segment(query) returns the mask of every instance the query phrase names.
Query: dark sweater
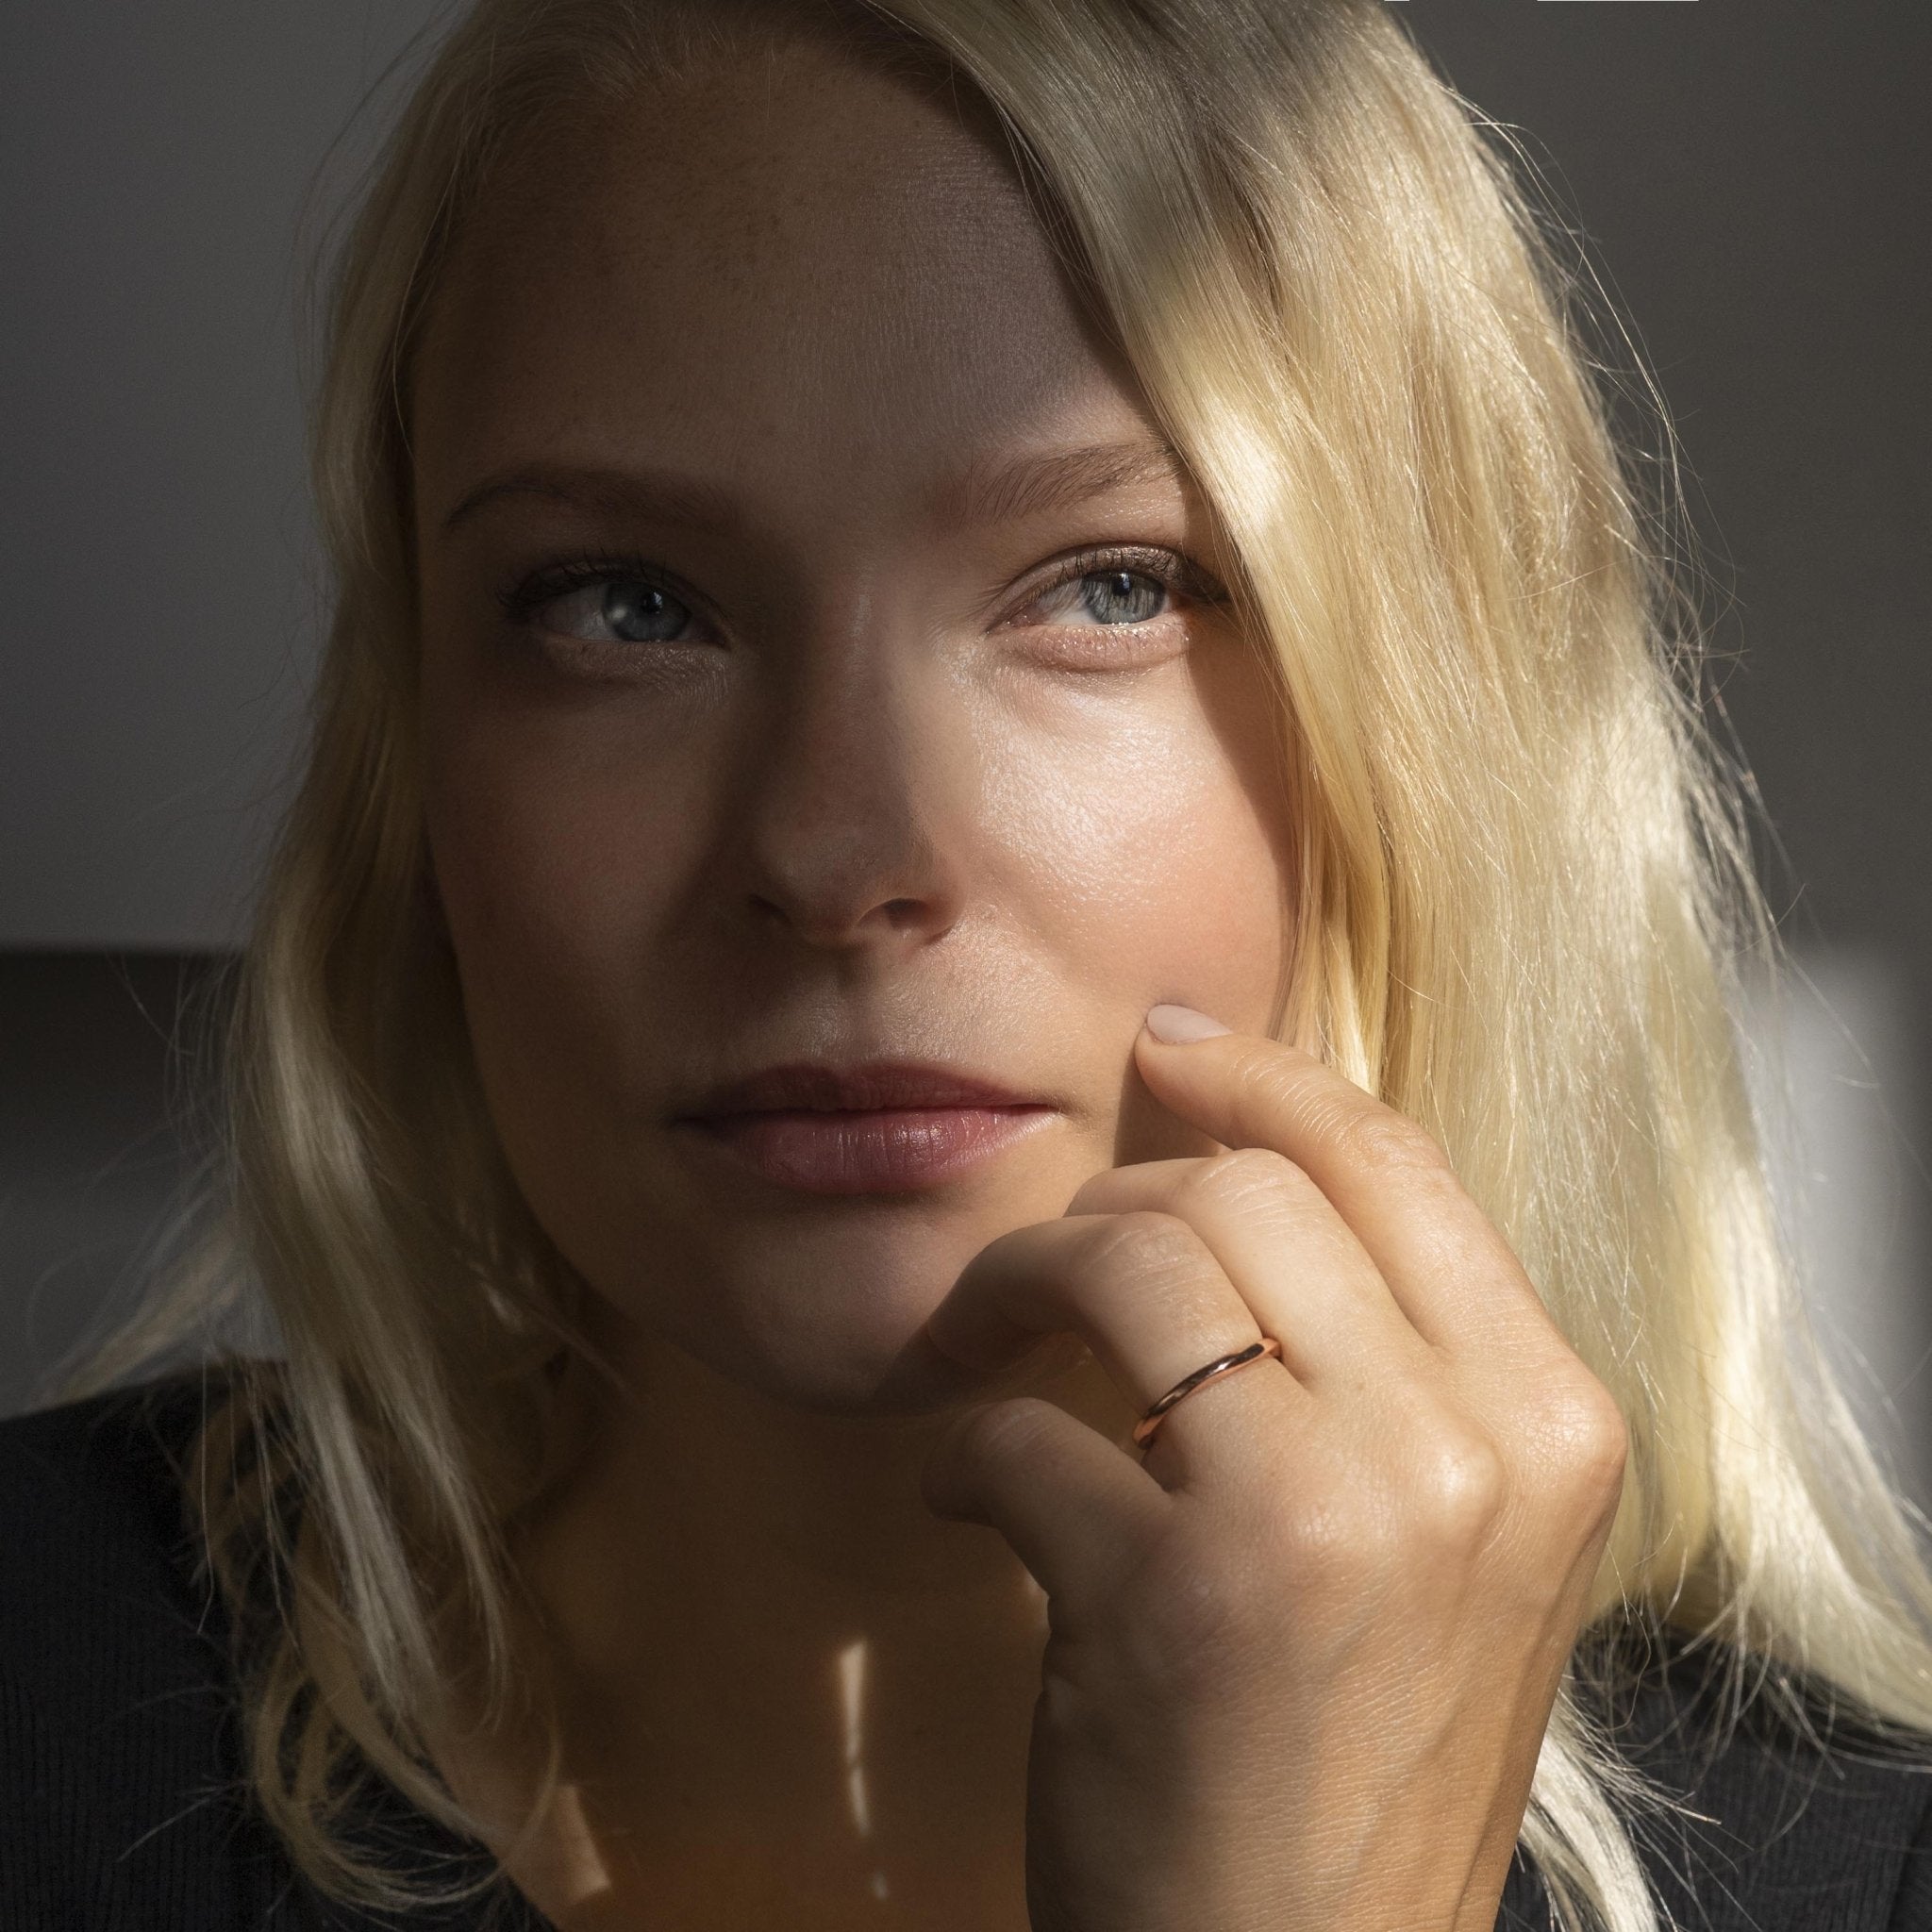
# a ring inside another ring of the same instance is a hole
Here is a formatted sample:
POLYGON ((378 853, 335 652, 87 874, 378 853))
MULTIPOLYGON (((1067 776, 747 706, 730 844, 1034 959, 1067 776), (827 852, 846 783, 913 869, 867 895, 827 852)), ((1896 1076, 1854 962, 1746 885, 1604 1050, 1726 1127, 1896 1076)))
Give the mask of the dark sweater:
MULTIPOLYGON (((464 1932, 486 1924, 539 1932, 545 1923, 517 1896, 395 1920, 325 1904, 295 1874, 243 1788, 224 1616, 205 1586, 196 1583, 175 1466, 200 1415, 201 1385, 191 1378, 0 1423, 0 1928, 11 1932, 367 1932, 381 1925, 464 1932)), ((1663 1904, 1688 1932, 1932 1932, 1932 1776, 1865 1750, 1822 1754, 1759 1709, 1736 1726, 1719 1725, 1704 1670, 1668 1644, 1657 1653, 1619 1724, 1622 1748, 1701 1817, 1648 1823, 1638 1840, 1663 1904)), ((484 1872, 481 1857, 395 1799, 370 1821, 397 1857, 418 1870, 484 1872)), ((1537 1875, 1519 1858, 1497 1924, 1524 1931, 1552 1923, 1537 1875)))

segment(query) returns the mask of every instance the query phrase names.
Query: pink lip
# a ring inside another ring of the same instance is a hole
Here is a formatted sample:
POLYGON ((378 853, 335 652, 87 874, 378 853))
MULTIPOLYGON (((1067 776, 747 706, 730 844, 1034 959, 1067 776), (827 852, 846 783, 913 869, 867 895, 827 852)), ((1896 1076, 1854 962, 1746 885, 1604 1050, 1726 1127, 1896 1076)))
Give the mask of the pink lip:
POLYGON ((1059 1111, 1053 1104, 961 1070, 928 1061, 876 1059, 842 1067, 795 1061, 722 1084, 677 1115, 673 1124, 694 1128, 733 1159, 777 1185, 817 1193, 850 1194, 904 1191, 949 1181, 990 1159, 1059 1111))
POLYGON ((765 1178, 781 1186, 829 1195, 908 1191, 957 1178, 1032 1131, 1056 1110, 1042 1105, 1008 1107, 903 1108, 833 1111, 800 1109, 768 1110, 724 1115, 689 1122, 765 1178))
POLYGON ((792 1062, 771 1066, 750 1075, 724 1082, 679 1110, 680 1118, 708 1119, 734 1113, 791 1109, 838 1110, 956 1108, 1003 1108, 1040 1103, 1040 1096, 1016 1091, 988 1078, 936 1062, 878 1058, 841 1067, 814 1062, 792 1062))

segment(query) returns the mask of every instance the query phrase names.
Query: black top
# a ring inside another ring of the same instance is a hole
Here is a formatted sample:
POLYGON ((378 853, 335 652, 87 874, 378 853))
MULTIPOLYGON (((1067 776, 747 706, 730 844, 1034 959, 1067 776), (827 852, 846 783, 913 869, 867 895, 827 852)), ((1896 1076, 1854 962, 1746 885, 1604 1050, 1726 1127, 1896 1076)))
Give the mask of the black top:
MULTIPOLYGON (((183 1378, 0 1423, 0 1926, 13 1932, 474 1932, 486 1925, 540 1932, 547 1923, 507 1887, 490 1903, 392 1918, 325 1903, 298 1877, 244 1791, 224 1616, 207 1587, 196 1582, 175 1465, 201 1414, 201 1382, 183 1378)), ((1704 1668, 1668 1643, 1657 1650, 1617 1727, 1621 1747, 1654 1779, 1688 1798, 1691 1819, 1670 1811, 1641 1828, 1639 1848, 1665 1907, 1688 1932, 1932 1932, 1932 1776, 1867 1750, 1822 1754, 1758 1707, 1735 1726, 1720 1724, 1704 1668)), ((415 1871, 485 1871, 481 1856, 395 1798, 372 1825, 415 1871)), ((1553 1923, 1537 1875, 1520 1858, 1511 1873, 1498 1931, 1527 1932, 1553 1923)))

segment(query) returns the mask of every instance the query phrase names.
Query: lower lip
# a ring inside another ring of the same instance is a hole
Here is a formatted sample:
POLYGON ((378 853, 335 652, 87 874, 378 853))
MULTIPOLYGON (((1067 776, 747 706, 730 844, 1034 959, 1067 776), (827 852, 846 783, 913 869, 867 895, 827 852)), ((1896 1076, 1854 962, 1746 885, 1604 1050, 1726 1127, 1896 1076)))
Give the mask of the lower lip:
POLYGON ((959 1177, 1034 1130, 1056 1112, 1051 1107, 1036 1106, 902 1108, 839 1111, 774 1110, 688 1121, 769 1181, 797 1190, 828 1194, 860 1194, 915 1190, 959 1177))

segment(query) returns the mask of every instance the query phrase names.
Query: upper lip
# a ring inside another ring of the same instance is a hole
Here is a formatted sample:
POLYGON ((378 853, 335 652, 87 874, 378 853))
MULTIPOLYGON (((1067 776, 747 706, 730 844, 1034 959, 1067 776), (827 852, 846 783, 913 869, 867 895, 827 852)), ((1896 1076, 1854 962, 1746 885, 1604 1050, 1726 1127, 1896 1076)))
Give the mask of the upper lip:
POLYGON ((680 1113, 681 1118, 703 1118, 765 1110, 847 1110, 959 1107, 1004 1107, 1045 1104, 988 1078, 940 1063, 900 1059, 873 1059, 841 1067, 813 1062, 794 1062, 773 1066, 714 1087, 680 1113))

